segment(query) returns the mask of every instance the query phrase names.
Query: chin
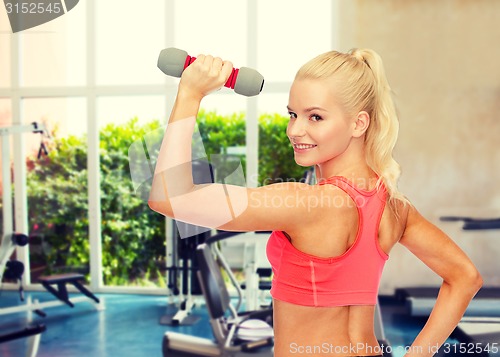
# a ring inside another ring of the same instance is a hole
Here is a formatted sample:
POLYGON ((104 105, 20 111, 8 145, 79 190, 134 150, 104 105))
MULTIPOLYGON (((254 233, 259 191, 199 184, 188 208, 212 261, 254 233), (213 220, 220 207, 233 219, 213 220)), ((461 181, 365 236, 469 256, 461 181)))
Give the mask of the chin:
POLYGON ((308 167, 316 165, 316 162, 315 162, 308 160, 300 160, 295 159, 296 164, 302 167, 308 167))

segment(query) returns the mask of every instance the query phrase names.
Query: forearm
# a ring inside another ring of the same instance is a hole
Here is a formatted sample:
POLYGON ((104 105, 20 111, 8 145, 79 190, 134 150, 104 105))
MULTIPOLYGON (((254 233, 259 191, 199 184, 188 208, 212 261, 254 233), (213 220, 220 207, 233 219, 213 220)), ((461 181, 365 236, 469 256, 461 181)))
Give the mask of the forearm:
POLYGON ((425 326, 413 342, 409 351, 405 356, 431 356, 436 353, 453 331, 461 319, 467 307, 479 288, 473 279, 469 285, 465 282, 454 284, 443 282, 434 307, 425 326))
MULTIPOLYGON (((192 158, 191 144, 194 130, 196 123, 196 117, 199 110, 201 99, 179 90, 169 119, 160 150, 155 170, 155 175, 177 167, 178 169, 179 165, 188 166, 183 164, 191 162, 192 158)), ((193 180, 191 176, 182 178, 189 180, 193 180)))
POLYGON ((188 91, 187 89, 179 88, 170 117, 168 122, 169 124, 190 117, 196 117, 199 110, 202 97, 196 95, 188 91))
POLYGON ((191 144, 201 99, 180 90, 179 89, 169 120, 160 149, 156 165, 150 197, 150 204, 162 204, 166 210, 169 206, 169 202, 172 197, 178 196, 189 192, 194 189, 194 185, 192 177, 192 153, 191 144))

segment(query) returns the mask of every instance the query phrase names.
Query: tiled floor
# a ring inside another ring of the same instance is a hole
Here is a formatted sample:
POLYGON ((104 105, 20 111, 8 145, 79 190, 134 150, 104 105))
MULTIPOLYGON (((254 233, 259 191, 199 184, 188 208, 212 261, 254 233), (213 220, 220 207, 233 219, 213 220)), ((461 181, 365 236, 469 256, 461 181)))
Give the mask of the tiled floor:
MULTIPOLYGON (((30 323, 44 323, 48 329, 42 334, 38 357, 78 357, 82 356, 103 357, 162 357, 161 345, 164 332, 168 330, 203 337, 211 337, 207 313, 203 306, 197 306, 193 314, 199 316, 200 320, 195 325, 174 327, 159 325, 160 318, 167 313, 174 313, 176 306, 167 307, 167 297, 142 295, 100 294, 99 297, 104 305, 104 310, 98 311, 92 302, 77 303, 73 309, 66 306, 53 307, 45 309, 47 316, 43 318, 35 314, 31 317, 25 312, 6 315, 0 315, 0 334, 23 328, 30 323)), ((404 354, 404 346, 409 345, 425 321, 408 317, 403 306, 388 298, 382 298, 381 303, 385 332, 393 348, 393 356, 398 357, 404 354)), ((0 344, 0 357, 23 357, 27 348, 27 338, 0 344)), ((0 294, 0 307, 19 305, 19 296, 16 292, 5 291, 0 294)), ((42 301, 53 300, 48 293, 27 293, 28 297, 42 301)))
MULTIPOLYGON (((47 316, 43 318, 33 314, 32 323, 42 323, 46 325, 47 329, 42 335, 38 353, 38 357, 77 357, 81 356, 108 357, 161 356, 161 343, 163 334, 168 327, 159 324, 159 318, 167 312, 167 298, 159 296, 125 295, 104 294, 99 296, 105 310, 98 311, 92 301, 75 304, 74 308, 63 306, 45 309, 47 316)), ((0 316, 0 334, 22 328, 30 322, 26 312, 0 316)), ((0 345, 0 357, 16 357, 25 355, 26 345, 25 338, 0 345)), ((205 313, 205 321, 188 328, 177 326, 177 330, 187 333, 200 334, 206 331, 207 322, 205 313)), ((10 292, 3 292, 0 300, 1 306, 11 306, 17 303, 18 295, 10 292)), ((29 294, 43 302, 52 298, 49 294, 43 293, 29 294)))

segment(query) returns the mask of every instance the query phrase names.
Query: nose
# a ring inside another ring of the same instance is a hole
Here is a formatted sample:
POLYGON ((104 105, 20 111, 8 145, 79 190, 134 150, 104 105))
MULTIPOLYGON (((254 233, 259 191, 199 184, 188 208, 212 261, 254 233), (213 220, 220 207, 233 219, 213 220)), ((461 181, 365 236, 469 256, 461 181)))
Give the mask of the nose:
POLYGON ((291 138, 296 138, 305 136, 306 132, 306 128, 307 122, 308 121, 297 118, 289 121, 287 129, 287 135, 291 138))

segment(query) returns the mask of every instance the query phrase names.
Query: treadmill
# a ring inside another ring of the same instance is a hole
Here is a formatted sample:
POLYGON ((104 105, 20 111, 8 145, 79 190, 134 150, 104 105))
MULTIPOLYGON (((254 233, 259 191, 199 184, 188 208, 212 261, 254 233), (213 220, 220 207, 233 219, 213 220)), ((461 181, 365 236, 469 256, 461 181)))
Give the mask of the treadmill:
MULTIPOLYGON (((457 349, 456 354, 463 355, 486 356, 484 357, 496 356, 500 357, 500 287, 483 287, 477 294, 469 305, 462 319, 453 333, 452 336, 460 342, 455 346, 457 349)), ((396 289, 395 295, 398 300, 405 302, 410 315, 415 316, 429 316, 438 294, 439 288, 435 287, 409 287, 396 289)), ((500 229, 500 218, 486 219, 482 219, 467 217, 461 217, 450 216, 446 217, 441 217, 441 221, 463 221, 462 230, 479 230, 500 229)))

